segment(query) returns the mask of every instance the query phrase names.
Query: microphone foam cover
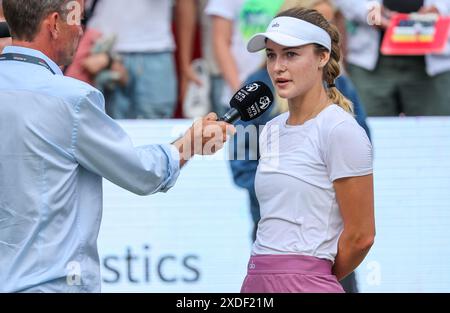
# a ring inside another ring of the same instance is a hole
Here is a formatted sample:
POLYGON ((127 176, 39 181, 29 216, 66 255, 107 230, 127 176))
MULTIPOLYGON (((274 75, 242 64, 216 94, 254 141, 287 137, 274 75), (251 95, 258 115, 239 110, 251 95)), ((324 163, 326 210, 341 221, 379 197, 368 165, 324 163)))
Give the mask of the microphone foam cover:
POLYGON ((238 91, 237 91, 233 97, 230 101, 230 106, 238 110, 241 116, 241 120, 245 121, 249 121, 256 118, 260 117, 274 102, 274 98, 271 89, 264 83, 260 81, 255 81, 243 87, 238 91))

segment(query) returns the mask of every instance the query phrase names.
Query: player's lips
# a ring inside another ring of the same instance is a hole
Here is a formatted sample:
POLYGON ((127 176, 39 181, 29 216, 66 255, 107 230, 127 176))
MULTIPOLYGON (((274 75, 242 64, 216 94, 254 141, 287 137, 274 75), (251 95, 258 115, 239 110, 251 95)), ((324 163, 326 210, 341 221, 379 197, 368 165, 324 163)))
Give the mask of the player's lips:
POLYGON ((291 82, 293 81, 288 79, 282 78, 277 78, 275 81, 276 86, 281 87, 281 88, 285 87, 291 82))

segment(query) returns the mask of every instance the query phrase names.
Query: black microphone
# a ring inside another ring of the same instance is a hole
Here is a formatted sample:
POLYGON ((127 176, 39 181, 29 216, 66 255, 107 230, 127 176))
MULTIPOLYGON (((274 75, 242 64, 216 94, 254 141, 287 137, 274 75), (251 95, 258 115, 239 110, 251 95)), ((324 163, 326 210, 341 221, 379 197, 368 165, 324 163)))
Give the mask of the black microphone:
POLYGON ((255 81, 243 87, 238 91, 235 94, 230 101, 231 109, 222 117, 217 120, 220 121, 224 121, 231 124, 240 119, 243 121, 249 121, 259 117, 271 106, 274 101, 274 98, 271 89, 264 83, 260 81, 255 81))
POLYGON ((8 29, 8 24, 5 22, 0 22, 0 38, 4 38, 11 37, 10 34, 9 27, 8 29))
MULTIPOLYGON (((231 109, 216 121, 223 121, 232 124, 238 120, 249 121, 259 117, 267 111, 274 101, 274 98, 271 89, 264 83, 260 81, 255 81, 243 87, 238 91, 235 94, 229 102, 231 109)), ((179 138, 172 142, 172 144, 182 138, 184 136, 180 136, 179 138)))

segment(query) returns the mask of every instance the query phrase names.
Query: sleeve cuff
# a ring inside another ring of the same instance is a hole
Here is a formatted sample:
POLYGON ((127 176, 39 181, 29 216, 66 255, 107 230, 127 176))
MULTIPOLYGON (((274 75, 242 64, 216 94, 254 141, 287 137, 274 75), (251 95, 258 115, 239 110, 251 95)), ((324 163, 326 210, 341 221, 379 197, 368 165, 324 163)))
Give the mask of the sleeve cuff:
POLYGON ((173 187, 178 178, 178 177, 180 173, 180 154, 178 150, 174 145, 170 144, 165 144, 167 145, 161 145, 161 147, 165 153, 168 159, 169 170, 168 177, 164 186, 164 187, 159 191, 164 192, 168 191, 171 187, 173 187))
POLYGON ((206 15, 213 16, 217 16, 233 21, 234 19, 233 14, 229 12, 225 12, 222 10, 218 10, 214 8, 207 8, 205 11, 206 15))
POLYGON ((368 175, 373 174, 373 169, 371 169, 369 170, 362 171, 356 172, 352 172, 340 173, 336 174, 332 177, 330 177, 332 182, 333 182, 338 179, 342 178, 355 177, 365 176, 368 175))

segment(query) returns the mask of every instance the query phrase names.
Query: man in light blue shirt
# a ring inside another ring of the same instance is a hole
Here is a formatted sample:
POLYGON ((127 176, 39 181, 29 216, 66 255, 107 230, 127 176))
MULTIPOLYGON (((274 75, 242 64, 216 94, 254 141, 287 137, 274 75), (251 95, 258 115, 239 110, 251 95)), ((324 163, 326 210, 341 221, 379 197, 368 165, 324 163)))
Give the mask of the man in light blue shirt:
POLYGON ((59 67, 70 63, 82 33, 79 19, 85 0, 3 0, 4 12, 13 37, 13 45, 5 48, 0 58, 0 284, 0 292, 100 292, 99 260, 96 243, 102 214, 102 177, 136 194, 145 195, 170 189, 178 178, 180 167, 195 154, 210 154, 215 151, 204 151, 203 147, 212 143, 219 150, 226 139, 228 124, 215 121, 215 114, 211 114, 197 123, 180 139, 173 144, 135 147, 121 127, 104 113, 104 98, 100 92, 87 84, 64 76, 59 67), (206 135, 212 128, 222 136, 206 135))

